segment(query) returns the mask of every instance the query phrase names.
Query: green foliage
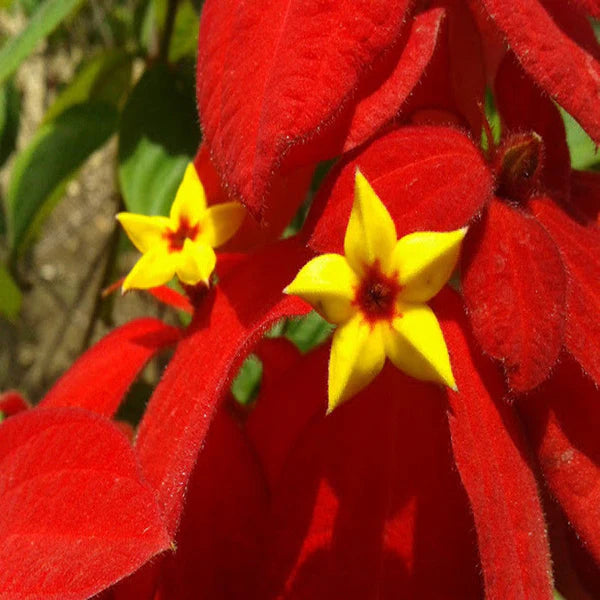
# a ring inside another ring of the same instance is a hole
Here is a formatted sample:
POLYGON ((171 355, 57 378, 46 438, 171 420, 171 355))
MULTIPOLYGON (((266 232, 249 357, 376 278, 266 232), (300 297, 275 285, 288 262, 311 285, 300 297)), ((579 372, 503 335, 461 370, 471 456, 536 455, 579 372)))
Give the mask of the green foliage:
POLYGON ((259 389, 262 377, 263 367, 262 362, 254 355, 250 355, 244 362, 232 384, 231 390, 234 397, 241 405, 248 405, 255 399, 259 389))
POLYGON ((12 278, 4 266, 0 264, 0 314, 10 320, 16 319, 20 309, 22 298, 21 292, 12 278))
MULTIPOLYGON (((485 109, 485 116, 490 128, 493 139, 493 144, 496 145, 499 143, 501 135, 501 122, 499 114, 496 107, 494 97, 492 91, 488 88, 486 91, 484 111, 485 109)), ((488 152, 490 145, 490 139, 489 141, 485 129, 481 136, 481 145, 484 151, 488 152)))
POLYGON ((57 27, 67 16, 81 4, 83 0, 45 0, 36 9, 28 24, 21 34, 8 40, 0 51, 0 84, 4 83, 15 71, 21 63, 25 59, 34 51, 38 43, 57 27))
POLYGON ((49 109, 44 118, 44 124, 55 119, 66 110, 74 105, 92 100, 119 106, 130 86, 132 66, 132 57, 125 52, 118 50, 109 50, 98 55, 84 65, 67 87, 63 90, 49 109))
POLYGON ((330 335, 334 327, 326 321, 317 313, 314 311, 304 317, 296 319, 290 319, 285 327, 285 336, 291 341, 303 352, 307 352, 325 341, 330 335))
POLYGON ((593 141, 576 121, 565 111, 559 107, 565 126, 572 167, 575 169, 587 169, 599 163, 600 159, 597 153, 596 145, 593 141))
POLYGON ((199 23, 199 16, 191 2, 189 0, 185 0, 179 4, 176 16, 169 51, 169 61, 176 62, 187 57, 194 58, 196 54, 197 50, 199 23))
POLYGON ((12 172, 7 198, 9 242, 13 254, 22 250, 35 232, 40 223, 61 196, 65 184, 92 153, 103 145, 117 128, 118 113, 115 107, 105 103, 90 102, 72 106, 52 121, 41 127, 27 148, 17 157, 12 172))
POLYGON ((126 104, 121 119, 119 143, 119 179, 126 206, 129 211, 144 214, 167 214, 187 164, 195 154, 199 141, 193 81, 169 69, 166 65, 157 64, 144 74, 132 92, 126 104))
POLYGON ((3 164, 14 150, 19 126, 20 98, 19 93, 10 79, 4 86, 0 87, 0 166, 3 164))

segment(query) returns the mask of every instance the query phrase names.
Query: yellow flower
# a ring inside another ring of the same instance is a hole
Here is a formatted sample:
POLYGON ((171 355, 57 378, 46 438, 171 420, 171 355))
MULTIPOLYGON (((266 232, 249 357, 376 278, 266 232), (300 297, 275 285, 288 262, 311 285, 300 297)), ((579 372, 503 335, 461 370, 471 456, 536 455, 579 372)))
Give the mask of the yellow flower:
POLYGON ((207 286, 216 263, 216 256, 213 248, 220 246, 233 236, 244 219, 245 209, 238 202, 228 202, 207 207, 204 189, 194 166, 191 162, 187 167, 171 208, 169 217, 140 215, 126 212, 118 213, 117 217, 131 241, 143 254, 123 282, 123 292, 133 288, 146 289, 162 285, 167 282, 176 274, 184 284, 195 285, 201 282, 207 286))
POLYGON ((363 175, 357 169, 355 181, 355 198, 344 241, 344 255, 324 254, 313 259, 302 268, 294 280, 284 291, 301 297, 311 304, 325 319, 338 325, 333 337, 329 368, 328 397, 328 413, 367 386, 381 370, 387 356, 397 368, 418 379, 440 383, 456 389, 447 348, 438 320, 426 302, 436 295, 447 282, 455 267, 466 228, 450 232, 416 232, 397 240, 395 225, 387 210, 363 175))

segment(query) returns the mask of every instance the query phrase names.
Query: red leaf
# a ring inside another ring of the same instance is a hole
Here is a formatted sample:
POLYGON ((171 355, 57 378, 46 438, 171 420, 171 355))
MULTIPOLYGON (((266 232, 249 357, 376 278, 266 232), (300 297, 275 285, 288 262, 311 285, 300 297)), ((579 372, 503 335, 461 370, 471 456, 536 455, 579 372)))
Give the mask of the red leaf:
POLYGON ((205 136, 218 169, 233 194, 243 200, 255 215, 260 216, 264 199, 268 193, 272 176, 277 171, 283 156, 295 144, 304 143, 303 154, 310 148, 315 156, 310 162, 315 164, 324 137, 344 104, 348 102, 376 58, 398 41, 409 1, 401 0, 392 5, 386 0, 341 0, 323 3, 319 0, 275 2, 251 0, 210 0, 204 5, 199 40, 198 75, 198 99, 205 136))
POLYGON ((543 139, 543 164, 542 181, 548 194, 568 198, 571 171, 569 150, 567 144, 564 124, 559 112, 554 103, 535 86, 517 62, 513 54, 509 52, 500 65, 495 84, 496 101, 504 125, 508 130, 517 133, 535 131, 543 139))
POLYGON ((249 587, 258 574, 256 567, 261 555, 262 520, 267 508, 267 494, 264 477, 259 464, 240 428, 224 410, 219 410, 212 423, 202 452, 191 476, 180 529, 176 541, 176 552, 166 559, 159 588, 160 597, 195 600, 199 598, 216 599, 251 599, 249 587))
POLYGON ((251 255, 230 272, 204 300, 197 311, 187 337, 179 343, 175 354, 151 399, 139 429, 137 447, 145 474, 156 490, 170 532, 176 531, 180 515, 185 485, 207 433, 210 423, 219 404, 226 395, 231 381, 242 361, 265 330, 274 322, 285 316, 304 314, 311 308, 295 297, 282 297, 282 290, 293 278, 302 264, 308 260, 310 254, 293 239, 274 245, 257 254, 251 255))
POLYGON ((589 171, 572 171, 571 176, 571 202, 574 206, 576 210, 580 211, 590 222, 600 226, 600 173, 589 171))
POLYGON ((408 116, 415 112, 410 121, 416 123, 426 123, 423 119, 423 111, 428 114, 432 111, 443 111, 449 113, 461 127, 468 127, 477 139, 481 132, 484 95, 486 83, 481 38, 475 21, 464 0, 437 0, 434 4, 444 8, 446 14, 445 27, 441 35, 433 57, 422 79, 402 112, 408 116))
POLYGON ((565 334, 566 347, 591 377, 600 385, 600 322, 597 316, 600 312, 600 229, 595 226, 584 227, 573 220, 551 200, 539 198, 530 203, 535 214, 550 234, 559 249, 567 274, 567 314, 565 334))
POLYGON ((600 565, 600 439, 598 435, 600 424, 600 393, 589 379, 582 374, 579 366, 573 360, 565 360, 557 369, 552 379, 530 397, 524 398, 519 405, 519 410, 524 419, 544 476, 552 494, 557 499, 571 524, 595 560, 600 565))
POLYGON ((159 287, 149 289, 148 292, 149 293, 160 302, 164 304, 185 312, 189 314, 193 314, 193 308, 188 298, 175 290, 166 286, 157 286, 159 287))
POLYGON ((477 213, 492 194, 492 177, 480 153, 467 136, 450 127, 404 127, 378 139, 337 167, 323 186, 309 219, 308 228, 315 227, 309 244, 318 252, 341 252, 354 195, 354 179, 357 166, 362 171, 389 210, 395 222, 399 237, 417 230, 450 230, 463 226, 477 213))
POLYGON ((573 0, 572 3, 581 14, 588 14, 596 19, 600 19, 600 3, 596 0, 573 0))
POLYGON ((581 123, 595 141, 600 141, 600 113, 597 100, 600 95, 600 65, 596 59, 567 35, 538 0, 523 0, 507 2, 506 0, 480 0, 505 36, 509 44, 524 68, 542 88, 546 90, 550 95, 581 123))
POLYGON ((532 389, 547 378, 562 348, 565 317, 566 278, 560 255, 552 239, 541 225, 531 216, 498 200, 493 200, 483 220, 468 236, 463 253, 462 264, 464 296, 475 335, 484 352, 502 361, 511 387, 518 392, 532 389))
POLYGON ((46 407, 65 407, 69 406, 84 408, 108 417, 115 413, 127 391, 147 362, 162 349, 175 344, 180 336, 180 331, 156 319, 146 318, 135 320, 115 329, 82 355, 58 381, 43 399, 40 405, 46 407))
POLYGON ((156 554, 168 548, 170 540, 162 523, 153 492, 140 478, 135 456, 127 440, 111 422, 87 412, 74 409, 36 409, 9 419, 0 428, 0 596, 8 600, 43 599, 84 600, 135 570, 156 554))
POLYGON ((595 0, 574 0, 566 4, 561 0, 542 0, 544 7, 559 26, 568 36, 598 60, 600 53, 600 49, 589 16, 596 12, 596 18, 600 15, 600 11, 597 4, 593 7, 595 0), (587 7, 583 6, 587 3, 587 7))
POLYGON ((285 351, 280 346, 286 342, 282 340, 268 340, 269 344, 257 349, 257 353, 263 362, 263 378, 256 405, 246 423, 246 431, 259 457, 270 488, 274 488, 286 460, 293 446, 312 418, 317 414, 325 415, 326 407, 325 396, 322 390, 327 388, 327 366, 330 346, 326 345, 302 357, 296 349, 291 356, 288 348, 292 345, 288 341, 285 362, 281 361, 285 351))
POLYGON ((352 111, 349 125, 343 124, 348 130, 343 147, 344 152, 349 151, 366 141, 375 134, 398 113, 401 107, 422 77, 437 45, 444 14, 443 9, 434 9, 415 16, 407 33, 407 41, 391 51, 399 57, 393 61, 386 55, 376 66, 369 78, 370 89, 361 89, 360 98, 352 111), (384 74, 376 71, 388 70, 393 65, 391 72, 384 74))
POLYGON ((304 402, 321 407, 297 442, 291 447, 292 451, 276 484, 267 535, 267 540, 258 598, 337 598, 352 599, 405 597, 424 599, 455 598, 468 599, 481 597, 473 524, 465 495, 452 464, 447 424, 441 395, 437 387, 406 378, 389 364, 371 386, 329 416, 324 415, 326 403, 326 357, 321 353, 322 375, 311 381, 314 366, 309 356, 296 374, 299 380, 304 372, 306 381, 299 394, 293 385, 279 400, 291 412, 287 420, 281 409, 282 427, 287 430, 304 402), (314 387, 309 396, 305 396, 310 381, 314 387))
POLYGON ((12 390, 0 393, 0 412, 5 417, 12 416, 28 409, 29 407, 27 402, 19 392, 12 390))
POLYGON ((549 498, 549 493, 545 493, 544 507, 548 524, 548 531, 551 543, 553 566, 553 572, 555 580, 555 587, 564 597, 570 600, 593 600, 594 597, 587 592, 578 572, 578 561, 572 549, 572 542, 576 535, 570 527, 564 514, 554 499, 549 498))
POLYGON ((467 329, 460 303, 449 292, 438 295, 435 310, 441 319, 459 392, 448 391, 450 429, 455 460, 473 510, 487 599, 492 600, 516 599, 531 600, 552 598, 551 565, 543 513, 520 425, 512 408, 504 402, 502 382, 494 365, 475 354, 464 333, 467 329))
POLYGON ((464 0, 438 0, 437 4, 444 7, 448 16, 448 47, 447 51, 450 82, 450 86, 454 100, 455 109, 465 117, 471 128, 472 133, 477 137, 481 132, 483 112, 481 108, 483 106, 486 84, 481 38, 474 18, 464 0))

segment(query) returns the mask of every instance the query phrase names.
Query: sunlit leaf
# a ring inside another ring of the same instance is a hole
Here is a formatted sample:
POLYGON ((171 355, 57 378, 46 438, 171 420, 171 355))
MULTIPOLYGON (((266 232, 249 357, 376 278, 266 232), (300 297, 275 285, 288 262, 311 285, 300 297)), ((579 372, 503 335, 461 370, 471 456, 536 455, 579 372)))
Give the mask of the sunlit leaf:
POLYGON ((55 120, 41 127, 30 143, 17 158, 13 168, 7 197, 9 244, 13 253, 21 251, 43 219, 53 207, 60 197, 60 189, 93 152, 102 146, 116 129, 118 114, 115 108, 105 103, 86 103, 73 106, 67 110, 55 120))
POLYGON ((199 17, 191 2, 188 0, 180 3, 177 11, 169 49, 169 60, 174 63, 185 57, 195 57, 197 50, 197 46, 199 22, 199 17))
POLYGON ((290 320, 287 324, 285 330, 285 336, 291 341, 303 352, 307 352, 327 339, 333 330, 333 326, 326 321, 317 313, 313 311, 306 316, 296 319, 290 320))
POLYGON ((597 153, 596 145, 575 119, 568 113, 564 109, 559 109, 564 122, 567 136, 567 142, 569 149, 571 160, 571 164, 574 169, 586 169, 600 161, 600 157, 597 153))
POLYGON ((132 92, 124 109, 121 120, 119 144, 119 179, 126 206, 132 212, 147 214, 166 214, 173 200, 187 163, 191 160, 198 146, 199 138, 192 80, 188 80, 169 70, 167 66, 158 64, 145 73, 132 92))
POLYGON ((260 360, 254 355, 250 355, 244 362, 232 384, 232 393, 236 400, 242 405, 246 405, 252 402, 255 398, 259 388, 263 370, 263 366, 260 360))

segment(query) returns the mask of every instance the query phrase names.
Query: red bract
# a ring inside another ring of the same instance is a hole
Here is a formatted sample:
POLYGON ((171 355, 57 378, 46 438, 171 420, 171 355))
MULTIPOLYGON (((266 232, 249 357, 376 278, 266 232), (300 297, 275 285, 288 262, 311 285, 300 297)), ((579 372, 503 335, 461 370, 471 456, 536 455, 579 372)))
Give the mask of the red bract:
POLYGON ((365 175, 379 196, 385 199, 386 205, 395 223, 399 238, 416 230, 451 230, 464 226, 477 214, 492 193, 493 179, 480 152, 464 133, 445 127, 404 127, 379 138, 362 151, 351 155, 333 170, 315 202, 314 213, 309 217, 308 230, 312 232, 309 245, 319 252, 340 252, 343 246, 344 233, 353 201, 355 172, 357 167, 365 175))
POLYGON ((155 588, 148 597, 195 598, 200 589, 217 598, 233 598, 243 590, 244 598, 305 598, 338 597, 362 599, 377 593, 381 597, 456 598, 467 599, 485 597, 551 598, 549 554, 543 518, 526 442, 512 408, 501 402, 502 381, 494 366, 473 352, 458 299, 448 292, 440 298, 439 309, 461 391, 448 397, 439 387, 410 380, 390 366, 354 399, 326 418, 327 346, 302 357, 280 340, 265 342, 255 350, 264 361, 265 379, 256 407, 244 424, 237 424, 222 406, 193 474, 177 539, 177 552, 150 575, 155 588), (476 556, 480 556, 483 581, 476 556))
POLYGON ((269 204, 267 199, 275 175, 284 161, 287 169, 301 165, 313 165, 318 161, 335 155, 345 144, 354 145, 374 133, 392 117, 415 84, 432 51, 438 32, 435 22, 440 17, 433 14, 404 36, 403 27, 409 2, 391 2, 387 0, 352 2, 243 2, 218 0, 205 3, 201 22, 198 68, 198 93, 200 113, 208 145, 223 179, 232 193, 241 198, 256 216, 263 216, 269 204), (404 44, 409 57, 419 57, 408 69, 395 66, 408 60, 394 48, 404 44), (433 28, 426 22, 433 17, 433 28))
POLYGON ((4 417, 13 415, 28 409, 28 404, 18 391, 10 390, 6 392, 0 393, 0 411, 4 417))
POLYGON ((600 94, 600 68, 598 48, 590 25, 584 16, 599 16, 597 3, 583 1, 575 3, 582 12, 581 18, 574 17, 571 3, 552 0, 476 0, 481 3, 502 33, 524 68, 534 80, 573 115, 596 141, 600 141, 600 115, 597 109, 597 101, 600 94))
POLYGON ((17 600, 31 598, 83 599, 91 596, 138 568, 154 555, 168 548, 169 539, 156 504, 153 491, 141 478, 134 454, 125 436, 109 421, 78 409, 36 409, 6 420, 0 430, 0 550, 0 597, 17 600))
POLYGON ((176 328, 170 327, 155 319, 138 319, 116 329, 85 353, 53 387, 41 402, 42 407, 59 407, 74 406, 87 409, 108 417, 113 416, 127 391, 147 362, 161 349, 175 344, 181 334, 176 328))
MULTIPOLYGON (((509 55, 500 67, 496 85, 499 108, 503 121, 503 141, 496 151, 495 164, 497 197, 489 206, 485 217, 474 229, 463 255, 463 291, 477 339, 486 353, 503 361, 511 387, 517 392, 535 388, 548 377, 562 347, 566 346, 591 376, 600 381, 593 332, 597 330, 596 311, 599 281, 595 248, 600 242, 600 231, 593 225, 585 226, 577 222, 568 200, 571 177, 563 124, 556 108, 534 88, 509 55)), ((588 179, 588 188, 593 188, 595 182, 588 179)))
MULTIPOLYGON (((206 0, 202 17, 198 66, 198 101, 206 139, 194 161, 210 203, 241 199, 252 213, 226 248, 244 253, 219 255, 216 288, 186 287, 190 302, 164 287, 152 293, 159 299, 194 314, 191 325, 182 331, 147 318, 117 329, 80 358, 37 408, 7 419, 0 429, 0 597, 78 600, 104 590, 105 598, 321 599, 416 598, 551 600, 553 587, 549 537, 556 555, 557 585, 581 597, 600 588, 599 442, 600 326, 600 231, 598 227, 600 180, 597 174, 572 172, 561 114, 546 93, 559 102, 600 141, 598 46, 586 17, 600 15, 596 0, 554 0, 324 1, 206 0), (278 319, 307 313, 308 305, 281 292, 315 252, 341 252, 359 168, 391 214, 399 237, 421 230, 447 231, 470 226, 461 264, 462 295, 443 290, 432 303, 444 333, 458 392, 408 378, 388 364, 368 387, 326 417, 328 344, 302 355, 284 339, 260 339, 278 319), (170 344, 176 351, 145 412, 132 447, 109 420, 146 361, 170 344), (230 383, 245 357, 254 350, 263 362, 263 377, 256 405, 242 409, 231 400, 230 383), (305 196, 317 162, 340 156, 317 194, 306 225, 296 239, 276 241, 305 196), (502 121, 501 143, 479 150, 487 74, 502 121), (511 49, 498 44, 499 31, 511 49)), ((7 415, 22 407, 0 397, 7 415)))

